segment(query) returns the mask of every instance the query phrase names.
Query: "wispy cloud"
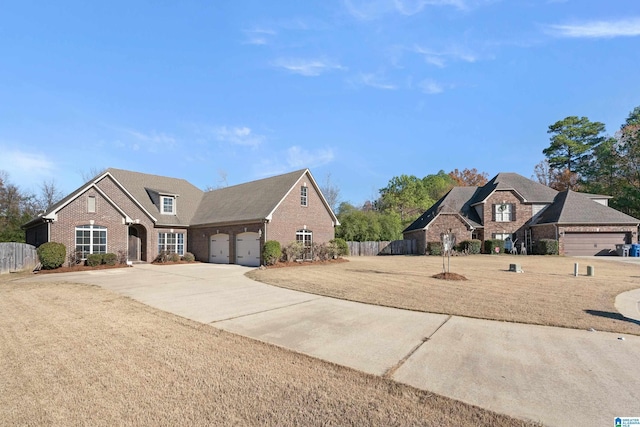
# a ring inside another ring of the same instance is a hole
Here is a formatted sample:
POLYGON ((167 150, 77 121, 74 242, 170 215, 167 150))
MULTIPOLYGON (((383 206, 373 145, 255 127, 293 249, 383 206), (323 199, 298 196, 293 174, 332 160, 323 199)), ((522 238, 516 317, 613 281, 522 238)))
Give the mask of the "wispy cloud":
POLYGON ((269 44, 271 38, 277 34, 274 30, 259 28, 249 30, 244 30, 245 35, 246 37, 245 44, 258 45, 265 45, 269 44))
POLYGON ((133 137, 135 142, 129 144, 119 140, 114 143, 118 146, 129 146, 133 151, 137 151, 143 148, 150 152, 155 152, 162 150, 173 148, 177 145, 177 141, 174 137, 162 132, 152 131, 147 133, 130 129, 123 129, 123 132, 128 135, 133 137))
POLYGON ((337 70, 345 70, 347 68, 333 61, 325 59, 278 59, 272 63, 272 65, 279 68, 283 68, 295 74, 298 74, 303 76, 312 77, 318 76, 324 73, 337 70))
POLYGON ((376 19, 388 13, 398 13, 402 15, 409 16, 417 14, 423 11, 428 6, 442 7, 447 6, 453 7, 462 11, 466 11, 485 3, 491 2, 496 0, 343 0, 344 7, 349 14, 356 19, 364 21, 376 19))
POLYGON ((417 45, 415 45, 412 50, 420 55, 422 55, 427 63, 435 66, 441 68, 445 67, 449 61, 460 61, 472 63, 476 62, 479 59, 477 55, 461 47, 455 46, 443 51, 439 51, 427 48, 417 45))
POLYGON ((221 126, 223 127, 213 128, 213 136, 219 141, 226 142, 237 145, 256 147, 264 142, 266 138, 264 136, 253 133, 251 129, 247 127, 231 127, 221 126))
POLYGON ((298 146, 292 146, 287 151, 287 160, 288 166, 296 168, 310 167, 317 167, 331 162, 334 158, 333 150, 329 148, 313 150, 313 151, 306 150, 298 146))
POLYGON ((386 82, 384 78, 376 74, 372 73, 360 73, 355 80, 356 83, 363 85, 372 87, 377 89, 388 90, 393 90, 398 89, 397 85, 386 82))
POLYGON ((2 151, 2 156, 0 156, 0 169, 8 172, 11 183, 12 182, 20 187, 36 187, 41 184, 44 180, 50 179, 56 175, 56 167, 53 161, 43 154, 35 154, 31 151, 22 151, 18 149, 13 149, 8 146, 4 146, 0 143, 0 151, 2 151))
POLYGON ((442 93, 445 89, 445 85, 442 84, 431 79, 425 79, 418 84, 420 88, 423 93, 431 95, 442 93))
POLYGON ((261 158, 258 164, 258 167, 255 172, 257 176, 263 177, 282 173, 297 169, 318 167, 329 163, 333 161, 335 157, 333 149, 329 148, 325 148, 313 150, 307 150, 299 146, 292 146, 275 156, 261 158))
POLYGON ((557 37, 574 38, 603 38, 626 37, 640 36, 640 16, 628 19, 607 21, 594 21, 575 24, 559 24, 549 25, 545 27, 545 31, 550 34, 557 37))

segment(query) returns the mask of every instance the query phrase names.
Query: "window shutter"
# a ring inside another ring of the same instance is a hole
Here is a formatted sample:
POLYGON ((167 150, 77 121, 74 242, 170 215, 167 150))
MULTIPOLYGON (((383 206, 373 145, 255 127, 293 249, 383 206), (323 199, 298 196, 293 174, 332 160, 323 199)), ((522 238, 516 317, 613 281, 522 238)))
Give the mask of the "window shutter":
POLYGON ((496 205, 494 204, 492 204, 492 221, 496 222, 496 205))
POLYGON ((516 204, 511 204, 511 221, 515 221, 516 219, 516 204))

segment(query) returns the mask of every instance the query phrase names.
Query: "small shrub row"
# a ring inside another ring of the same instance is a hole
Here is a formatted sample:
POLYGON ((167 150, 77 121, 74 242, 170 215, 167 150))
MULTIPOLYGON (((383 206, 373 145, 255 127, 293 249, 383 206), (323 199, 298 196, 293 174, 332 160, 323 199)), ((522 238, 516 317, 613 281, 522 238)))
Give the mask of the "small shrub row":
MULTIPOLYGON (((303 258, 305 250, 303 243, 298 241, 292 242, 282 248, 279 242, 275 241, 267 241, 264 245, 262 253, 265 265, 273 265, 280 261, 289 262, 295 261, 303 258)), ((336 238, 326 243, 314 243, 312 246, 313 261, 324 261, 349 255, 349 250, 348 245, 344 239, 336 238)))
POLYGON ((535 247, 535 253, 539 255, 558 255, 558 241, 553 239, 541 239, 536 242, 535 247))
POLYGON ((427 245, 426 250, 429 255, 433 255, 438 256, 443 254, 443 247, 441 242, 439 241, 434 241, 432 242, 427 242, 427 245))
POLYGON ((484 253, 489 254, 496 254, 504 252, 505 245, 505 241, 504 240, 496 239, 489 239, 484 241, 484 253), (497 248, 498 250, 495 249, 497 248))
POLYGON ((152 263, 164 263, 171 262, 176 263, 182 260, 187 262, 191 262, 195 261, 195 257, 192 253, 186 252, 182 258, 179 254, 167 251, 161 251, 156 257, 152 263))
POLYGON ((462 252, 468 254, 481 254, 481 247, 482 241, 475 239, 467 240, 460 242, 456 249, 457 251, 462 252))
POLYGON ((100 265, 107 265, 112 266, 117 264, 118 260, 118 255, 111 253, 105 253, 103 254, 92 254, 88 255, 86 261, 86 265, 94 267, 100 265))

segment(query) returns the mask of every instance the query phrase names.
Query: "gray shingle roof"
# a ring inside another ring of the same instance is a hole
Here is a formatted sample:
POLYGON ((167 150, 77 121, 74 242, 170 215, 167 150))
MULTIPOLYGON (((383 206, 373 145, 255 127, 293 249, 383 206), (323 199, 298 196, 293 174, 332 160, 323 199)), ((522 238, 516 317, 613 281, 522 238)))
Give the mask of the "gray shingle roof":
POLYGON ((477 228, 482 226, 479 218, 474 208, 472 208, 470 203, 474 196, 482 188, 474 187, 454 187, 423 214, 404 230, 404 232, 415 230, 423 229, 435 219, 438 213, 455 214, 459 214, 472 226, 477 228))
POLYGON ((596 224, 600 225, 623 224, 640 224, 640 220, 632 217, 614 209, 603 205, 594 201, 587 195, 569 190, 557 194, 553 204, 543 211, 537 219, 536 224, 551 224, 555 223, 564 224, 596 224))
POLYGON ((474 198, 472 204, 480 203, 487 199, 494 191, 501 190, 514 190, 523 197, 525 202, 532 203, 551 203, 558 192, 551 188, 515 173, 506 172, 498 174, 486 184, 485 184, 474 198))
POLYGON ((199 225, 256 220, 262 220, 267 218, 307 170, 303 169, 282 175, 206 192, 203 196, 196 214, 191 221, 191 225, 199 225))
POLYGON ((165 225, 188 226, 193 218, 204 192, 187 181, 183 179, 154 175, 118 169, 110 168, 105 171, 112 175, 157 221, 156 225, 165 225), (159 193, 164 194, 177 195, 176 204, 176 215, 165 215, 160 213, 160 206, 154 203, 151 195, 148 190, 158 188, 162 189, 159 193))

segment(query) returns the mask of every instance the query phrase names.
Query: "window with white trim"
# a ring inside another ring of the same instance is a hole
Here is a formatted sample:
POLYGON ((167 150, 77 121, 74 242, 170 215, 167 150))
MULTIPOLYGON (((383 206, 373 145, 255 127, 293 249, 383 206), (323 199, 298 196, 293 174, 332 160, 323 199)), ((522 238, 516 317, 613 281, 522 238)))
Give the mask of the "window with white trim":
POLYGON ((503 204, 498 204, 494 205, 494 214, 496 222, 508 222, 512 221, 512 213, 514 205, 506 203, 501 203, 503 204))
POLYGON ((301 202, 301 206, 308 206, 308 187, 306 186, 301 186, 300 190, 301 202))
POLYGON ((301 258, 305 260, 309 260, 313 259, 313 250, 312 252, 313 244, 313 239, 312 235, 313 235, 312 231, 307 230, 303 229, 296 232, 296 241, 302 243, 303 253, 301 258))
POLYGON ((175 197, 169 196, 161 196, 160 200, 161 202, 161 213, 164 214, 175 214, 176 209, 175 208, 175 197))
POLYGON ((172 233, 158 233, 158 253, 165 251, 169 253, 175 253, 180 255, 184 255, 184 233, 172 233))
POLYGON ((78 257, 85 260, 89 254, 103 254, 107 252, 107 228, 103 226, 91 225, 83 225, 75 228, 75 250, 78 257))

